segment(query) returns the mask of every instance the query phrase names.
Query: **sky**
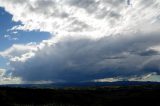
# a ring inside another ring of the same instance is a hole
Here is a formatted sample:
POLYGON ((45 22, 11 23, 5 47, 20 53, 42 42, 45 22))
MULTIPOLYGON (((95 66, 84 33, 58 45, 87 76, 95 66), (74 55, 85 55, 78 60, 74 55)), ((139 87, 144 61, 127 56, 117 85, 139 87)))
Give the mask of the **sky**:
POLYGON ((0 0, 0 84, 11 84, 34 83, 74 82, 97 81, 107 81, 111 82, 116 81, 156 81, 160 82, 160 26, 160 1, 158 0, 0 0))

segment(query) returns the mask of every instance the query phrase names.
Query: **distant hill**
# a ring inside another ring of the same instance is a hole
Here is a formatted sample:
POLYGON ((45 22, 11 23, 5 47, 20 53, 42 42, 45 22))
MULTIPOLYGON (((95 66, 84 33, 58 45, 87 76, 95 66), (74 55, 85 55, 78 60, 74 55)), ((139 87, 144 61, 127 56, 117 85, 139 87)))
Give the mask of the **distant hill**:
POLYGON ((84 82, 74 83, 76 82, 72 83, 59 83, 43 84, 12 84, 4 85, 0 85, 0 87, 14 87, 29 88, 57 88, 72 87, 96 87, 111 86, 128 86, 143 85, 158 85, 156 84, 160 85, 160 82, 147 82, 131 81, 118 81, 116 82, 84 82))

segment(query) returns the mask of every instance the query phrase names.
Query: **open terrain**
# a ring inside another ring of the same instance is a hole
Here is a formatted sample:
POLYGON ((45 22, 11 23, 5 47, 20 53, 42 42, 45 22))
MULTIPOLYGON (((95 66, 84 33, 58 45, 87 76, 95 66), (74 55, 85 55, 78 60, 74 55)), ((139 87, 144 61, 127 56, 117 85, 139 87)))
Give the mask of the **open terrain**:
POLYGON ((74 87, 54 88, 44 88, 46 89, 40 88, 33 88, 29 87, 25 88, 19 87, 13 87, 1 86, 0 89, 0 106, 6 106, 4 105, 13 106, 132 106, 130 105, 137 106, 143 106, 141 105, 148 106, 160 106, 160 84, 147 84, 145 85, 136 85, 120 86, 116 85, 110 86, 106 86, 78 87, 74 87))

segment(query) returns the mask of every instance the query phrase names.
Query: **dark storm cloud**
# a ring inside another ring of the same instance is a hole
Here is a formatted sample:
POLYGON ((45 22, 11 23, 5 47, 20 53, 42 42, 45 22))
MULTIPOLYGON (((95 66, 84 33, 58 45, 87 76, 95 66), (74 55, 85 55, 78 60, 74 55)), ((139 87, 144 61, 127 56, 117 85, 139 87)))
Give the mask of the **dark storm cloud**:
POLYGON ((60 41, 51 45, 46 44, 43 48, 37 51, 33 57, 28 59, 24 62, 18 61, 14 61, 9 64, 14 67, 13 76, 20 76, 25 81, 37 81, 41 80, 62 81, 70 81, 68 82, 93 80, 97 79, 115 77, 126 77, 139 76, 150 73, 155 72, 160 72, 156 70, 145 71, 145 70, 141 69, 147 67, 149 65, 143 66, 143 62, 144 62, 151 58, 151 56, 147 57, 139 55, 135 51, 145 50, 149 47, 156 46, 154 45, 159 45, 159 41, 160 37, 157 33, 153 34, 152 32, 152 37, 148 35, 142 35, 138 34, 139 37, 135 36, 125 37, 120 36, 118 37, 105 37, 101 39, 97 40, 93 40, 85 37, 80 37, 70 36, 62 37, 60 41))
POLYGON ((150 56, 155 55, 159 55, 159 51, 153 50, 145 50, 147 51, 143 51, 139 53, 139 55, 144 56, 150 56))

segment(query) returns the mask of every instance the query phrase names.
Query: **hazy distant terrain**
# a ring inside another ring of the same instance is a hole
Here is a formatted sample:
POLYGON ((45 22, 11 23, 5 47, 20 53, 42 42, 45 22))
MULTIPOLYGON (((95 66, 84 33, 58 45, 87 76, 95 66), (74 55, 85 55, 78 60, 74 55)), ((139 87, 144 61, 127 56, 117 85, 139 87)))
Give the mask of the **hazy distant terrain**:
POLYGON ((78 87, 74 87, 54 88, 49 88, 45 89, 39 88, 31 88, 25 87, 27 88, 17 87, 11 87, 1 86, 0 89, 0 102, 1 106, 7 105, 14 106, 65 106, 113 106, 111 105, 118 106, 129 106, 131 105, 136 106, 140 106, 144 105, 149 106, 160 106, 160 99, 159 101, 160 93, 160 84, 145 84, 139 85, 133 84, 135 85, 122 85, 120 86, 116 85, 110 86, 106 86, 78 87))

